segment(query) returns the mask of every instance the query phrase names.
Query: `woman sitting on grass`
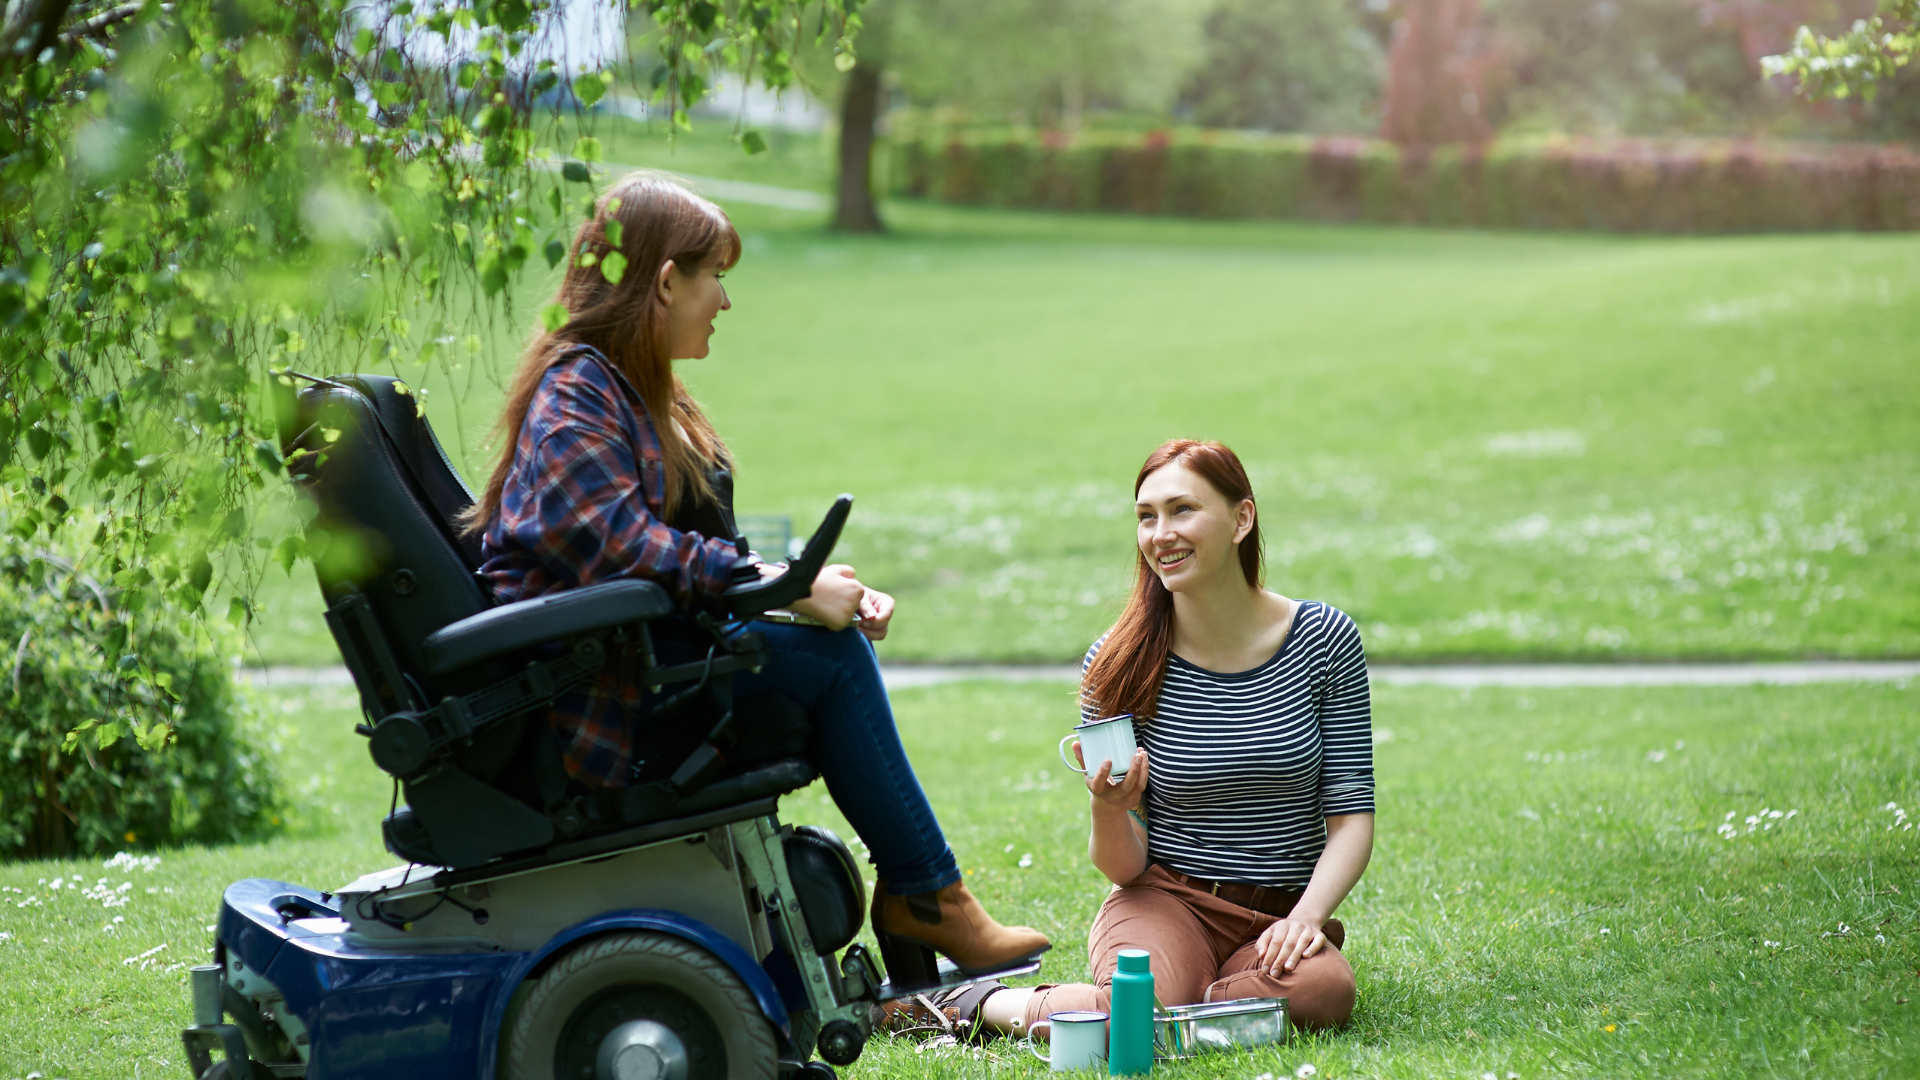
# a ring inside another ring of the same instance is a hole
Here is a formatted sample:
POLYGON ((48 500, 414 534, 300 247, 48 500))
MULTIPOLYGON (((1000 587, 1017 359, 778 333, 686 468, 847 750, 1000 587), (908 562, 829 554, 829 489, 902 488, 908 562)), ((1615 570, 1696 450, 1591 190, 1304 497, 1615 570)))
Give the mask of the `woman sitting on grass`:
POLYGON ((1090 649, 1083 669, 1082 710, 1086 718, 1133 714, 1140 748, 1120 782, 1110 761, 1088 763, 1092 863, 1115 884, 1089 931, 1089 964, 1098 983, 1011 989, 995 983, 932 1000, 948 1022, 976 1021, 987 1031, 1020 1033, 1057 1011, 1106 1010, 1117 954, 1123 947, 1149 950, 1157 997, 1167 1006, 1252 997, 1289 997, 1292 1022, 1311 1029, 1338 1026, 1349 1020, 1357 997, 1353 970, 1341 952, 1344 930, 1331 915, 1359 880, 1371 857, 1374 805, 1369 693, 1364 654, 1356 627, 1344 613, 1322 602, 1293 600, 1263 589, 1259 522, 1250 484, 1237 455, 1220 443, 1173 440, 1152 452, 1136 479, 1138 569, 1130 600, 1115 626, 1090 649))
MULTIPOLYGON (((661 174, 639 172, 612 185, 578 232, 555 301, 567 311, 564 323, 532 340, 508 389, 500 428, 508 438, 469 523, 482 534, 483 571, 501 604, 622 577, 663 585, 685 613, 711 608, 729 585, 784 568, 762 566, 735 544, 730 457, 720 437, 671 366, 674 359, 707 357, 715 317, 732 306, 720 277, 741 257, 741 238, 722 210, 661 174)), ((893 609, 892 598, 861 585, 848 565, 822 569, 808 597, 790 608, 824 628, 756 622, 770 658, 765 667, 733 679, 739 699, 778 693, 800 705, 813 731, 809 750, 834 800, 868 846, 879 873, 872 921, 889 955, 932 949, 970 970, 1000 969, 1035 956, 1049 945, 1040 932, 996 923, 971 894, 902 748, 870 640, 884 637, 893 609)), ((677 731, 687 723, 647 722, 646 696, 631 671, 611 662, 597 679, 556 699, 547 719, 572 784, 587 791, 629 787, 668 773, 704 732, 677 731)), ((682 663, 705 654, 690 623, 665 620, 654 629, 661 660, 682 663)))

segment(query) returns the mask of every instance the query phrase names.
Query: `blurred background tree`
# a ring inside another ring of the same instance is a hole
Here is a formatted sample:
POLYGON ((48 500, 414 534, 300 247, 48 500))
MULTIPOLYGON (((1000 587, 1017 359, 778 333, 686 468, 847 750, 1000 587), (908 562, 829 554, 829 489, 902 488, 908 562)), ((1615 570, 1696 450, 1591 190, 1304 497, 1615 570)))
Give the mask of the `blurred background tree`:
POLYGON ((844 80, 840 89, 840 137, 835 225, 852 232, 876 231, 882 227, 872 194, 871 155, 874 127, 887 111, 882 84, 890 83, 915 107, 1068 131, 1079 131, 1090 109, 1106 115, 1162 115, 1199 58, 1202 0, 881 0, 863 10, 863 61, 844 80))
POLYGON ((1385 101, 1380 128, 1382 136, 1402 144, 1423 145, 1486 141, 1494 130, 1486 119, 1488 76, 1497 59, 1488 42, 1489 28, 1482 18, 1477 0, 1405 0, 1392 22, 1385 101))
MULTIPOLYGON (((1907 137, 1920 129, 1920 106, 1899 72, 1911 45, 1904 13, 1920 0, 1893 0, 1882 15, 1835 38, 1795 37, 1799 27, 1842 27, 1869 13, 1872 0, 1135 0, 1104 4, 1072 0, 881 0, 870 17, 891 27, 853 80, 875 123, 900 106, 944 123, 1027 125, 1069 134, 1087 127, 1140 130, 1177 124, 1284 132, 1379 134, 1408 145, 1478 142, 1503 134, 1782 136, 1824 138, 1907 137), (1793 80, 1802 70, 1828 90, 1807 96, 1850 97, 1845 103, 1796 100, 1793 80), (1798 59, 1763 68, 1764 58, 1791 49, 1798 59)), ((863 114, 844 118, 841 130, 869 130, 863 114)))
POLYGON ((1385 63, 1380 42, 1363 9, 1349 0, 1221 0, 1203 19, 1201 55, 1182 87, 1177 101, 1196 123, 1210 127, 1274 131, 1353 132, 1371 128, 1385 63))

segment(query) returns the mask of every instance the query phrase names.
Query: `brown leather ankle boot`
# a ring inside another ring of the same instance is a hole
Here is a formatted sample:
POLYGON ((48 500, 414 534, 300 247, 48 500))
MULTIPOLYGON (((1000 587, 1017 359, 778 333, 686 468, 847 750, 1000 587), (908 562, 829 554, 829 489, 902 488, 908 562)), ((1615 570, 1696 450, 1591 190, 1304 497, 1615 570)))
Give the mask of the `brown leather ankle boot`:
POLYGON ((937 980, 934 960, 925 950, 938 951, 968 974, 995 972, 1032 959, 1050 947, 1049 939, 1031 927, 1004 927, 987 914, 962 881, 935 892, 908 897, 887 894, 884 882, 877 882, 872 907, 872 922, 891 976, 905 984, 929 985, 937 980))

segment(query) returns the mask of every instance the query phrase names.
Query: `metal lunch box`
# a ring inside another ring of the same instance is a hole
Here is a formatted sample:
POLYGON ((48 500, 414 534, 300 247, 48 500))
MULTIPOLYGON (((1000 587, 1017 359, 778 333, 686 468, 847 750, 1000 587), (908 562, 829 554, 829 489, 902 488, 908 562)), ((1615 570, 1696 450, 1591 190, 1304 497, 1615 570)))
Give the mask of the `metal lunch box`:
POLYGON ((1284 1042, 1289 1035, 1288 998, 1252 998, 1155 1009, 1155 1039, 1156 1057, 1167 1059, 1186 1059, 1202 1054, 1284 1042))

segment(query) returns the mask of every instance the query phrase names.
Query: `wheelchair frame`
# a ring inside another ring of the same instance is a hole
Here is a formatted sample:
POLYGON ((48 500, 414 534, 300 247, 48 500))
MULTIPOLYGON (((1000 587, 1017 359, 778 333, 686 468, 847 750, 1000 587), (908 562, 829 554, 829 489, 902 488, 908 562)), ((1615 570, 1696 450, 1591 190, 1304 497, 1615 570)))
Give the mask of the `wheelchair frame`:
MULTIPOLYGON (((509 1023, 526 988, 573 950, 603 935, 641 931, 682 940, 718 960, 747 990, 759 1015, 710 1017, 713 1022, 770 1024, 780 1074, 825 1080, 833 1071, 810 1057, 847 1065, 861 1054, 878 1002, 935 987, 890 984, 856 936, 866 916, 864 881, 849 851, 829 831, 781 824, 777 799, 814 779, 812 765, 792 758, 727 774, 734 706, 730 674, 762 666, 765 647, 746 619, 803 597, 836 541, 852 501, 843 495, 783 578, 744 576, 722 597, 730 615, 694 619, 713 641, 703 662, 658 665, 647 623, 673 610, 659 586, 623 579, 494 607, 469 577, 478 559, 449 524, 471 498, 404 389, 379 376, 318 379, 297 400, 285 375, 280 428, 294 481, 315 491, 321 512, 312 529, 384 542, 386 556, 320 576, 329 625, 360 692, 371 756, 405 791, 410 815, 391 814, 383 828, 389 850, 411 862, 328 892, 256 877, 226 888, 211 964, 192 969, 194 1024, 181 1035, 195 1080, 298 1076, 334 1080, 407 1075, 490 1079, 503 1062, 509 1023), (704 742, 667 777, 601 805, 555 790, 557 761, 536 772, 545 812, 468 771, 460 757, 601 669, 611 648, 627 651, 652 690, 692 682, 658 711, 697 699, 719 714, 704 742)), ((936 987, 1029 973, 1039 962, 970 977, 942 960, 936 987)))

